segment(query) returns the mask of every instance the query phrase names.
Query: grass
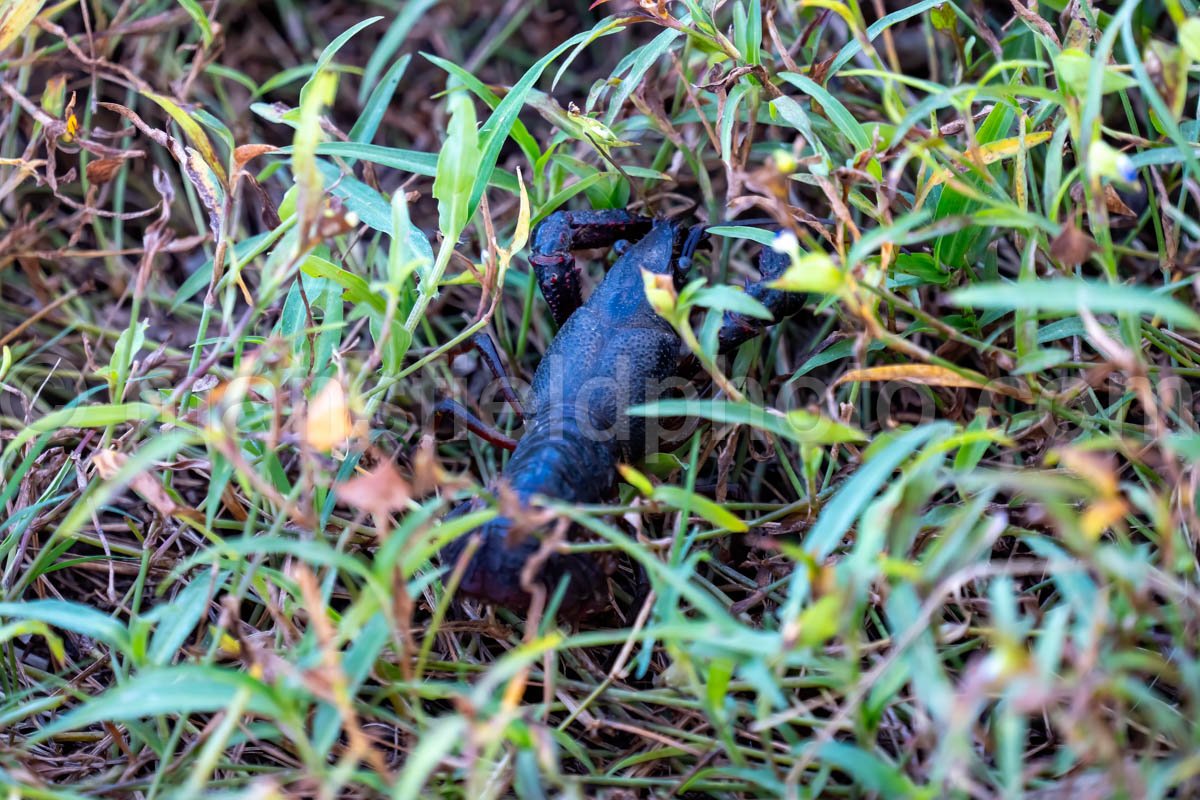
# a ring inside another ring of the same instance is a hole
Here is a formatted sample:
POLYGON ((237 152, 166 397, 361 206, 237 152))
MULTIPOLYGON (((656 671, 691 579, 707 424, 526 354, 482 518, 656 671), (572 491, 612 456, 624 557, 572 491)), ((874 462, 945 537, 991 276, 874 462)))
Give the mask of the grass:
POLYGON ((1195 2, 909 3, 507 3, 482 16, 472 3, 390 0, 374 4, 50 3, 0 0, 0 716, 0 781, 21 797, 365 796, 1014 797, 1192 795, 1200 784, 1200 574, 1196 562, 1200 321, 1197 315, 1200 25, 1195 2), (577 625, 451 600, 435 552, 496 512, 443 516, 498 475, 506 456, 473 437, 435 442, 429 409, 438 391, 476 402, 488 381, 458 346, 487 326, 518 378, 529 378, 555 331, 528 264, 530 227, 560 208, 632 207, 716 223, 767 215, 794 232, 787 289, 812 293, 808 312, 726 358, 713 353, 714 322, 769 233, 729 221, 699 260, 708 286, 657 299, 707 367, 684 398, 667 398, 638 412, 688 424, 661 452, 627 469, 613 505, 546 507, 594 535, 573 547, 644 568, 652 593, 577 625))

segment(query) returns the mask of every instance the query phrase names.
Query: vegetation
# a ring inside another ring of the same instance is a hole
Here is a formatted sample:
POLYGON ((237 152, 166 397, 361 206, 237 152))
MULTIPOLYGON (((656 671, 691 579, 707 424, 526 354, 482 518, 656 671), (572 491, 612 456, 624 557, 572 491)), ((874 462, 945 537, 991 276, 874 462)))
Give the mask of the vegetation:
POLYGON ((15 796, 626 797, 1170 797, 1200 786, 1200 577, 1197 559, 1200 206, 1200 19, 1195 1, 684 0, 513 2, 383 0, 373 3, 0 0, 0 780, 15 796), (592 532, 575 545, 650 581, 643 603, 618 590, 611 611, 573 624, 454 600, 436 551, 496 510, 443 520, 456 501, 483 493, 506 456, 473 436, 435 441, 430 407, 446 391, 487 413, 486 378, 459 346, 487 326, 518 378, 529 378, 555 331, 527 264, 530 228, 556 209, 624 207, 720 224, 696 267, 713 288, 749 277, 762 242, 793 252, 784 287, 811 293, 810 312, 719 359, 711 335, 729 292, 692 290, 655 297, 707 366, 682 393, 639 411, 674 431, 660 454, 624 470, 619 500, 601 507, 546 506, 592 532), (768 216, 786 233, 729 221, 768 216))

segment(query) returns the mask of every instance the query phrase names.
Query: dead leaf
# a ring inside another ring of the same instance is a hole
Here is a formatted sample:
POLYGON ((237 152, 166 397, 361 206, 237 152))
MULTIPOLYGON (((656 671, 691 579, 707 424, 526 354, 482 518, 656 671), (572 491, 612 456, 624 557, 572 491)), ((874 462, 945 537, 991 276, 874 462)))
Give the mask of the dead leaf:
POLYGON ((1067 266, 1075 266, 1083 263, 1094 253, 1100 249, 1092 237, 1082 231, 1073 223, 1065 224, 1057 237, 1050 244, 1050 254, 1053 259, 1067 266))
MULTIPOLYGON (((1106 209, 1110 215, 1133 218, 1139 216, 1124 201, 1117 190, 1110 184, 1105 184, 1104 191, 1106 209)), ((1081 205, 1086 201, 1084 190, 1082 183, 1077 183, 1072 186, 1070 193, 1072 200, 1081 205)))
POLYGON ((335 486, 335 493, 340 501, 349 506, 363 509, 377 516, 383 517, 392 512, 404 510, 413 495, 413 486, 403 478, 390 460, 383 460, 371 470, 359 474, 335 486))
POLYGON ((236 147, 234 151, 234 159, 235 167, 239 170, 249 161, 263 154, 275 151, 278 147, 268 144, 247 144, 236 147))
POLYGON ((331 196, 316 223, 315 235, 318 239, 325 240, 341 236, 352 231, 361 223, 357 214, 347 209, 344 204, 339 198, 331 196))
POLYGON ((965 375, 941 366, 921 364, 900 364, 896 365, 886 365, 849 371, 838 378, 832 388, 850 382, 868 382, 901 381, 922 385, 946 387, 979 389, 1018 399, 1024 402, 1032 402, 1032 397, 1025 387, 1006 384, 991 380, 980 374, 968 371, 965 375))
MULTIPOLYGON (((194 509, 177 503, 162 483, 149 472, 142 471, 135 474, 129 481, 129 486, 156 511, 164 516, 202 520, 204 516, 194 509)), ((103 450, 94 454, 92 462, 98 476, 107 481, 112 480, 129 460, 128 455, 115 450, 103 450)))

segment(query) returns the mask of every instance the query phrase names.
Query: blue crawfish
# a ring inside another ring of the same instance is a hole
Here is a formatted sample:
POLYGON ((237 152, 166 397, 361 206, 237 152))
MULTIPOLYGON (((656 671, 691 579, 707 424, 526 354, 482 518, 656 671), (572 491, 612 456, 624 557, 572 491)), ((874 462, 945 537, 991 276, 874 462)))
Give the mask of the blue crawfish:
MULTIPOLYGON (((645 419, 626 414, 628 407, 657 399, 657 389, 678 370, 686 350, 674 329, 652 309, 645 296, 642 270, 671 277, 677 290, 685 283, 697 245, 708 236, 704 227, 641 216, 622 210, 560 211, 547 217, 534 231, 531 261, 542 293, 560 329, 536 371, 522 405, 508 386, 497 351, 486 335, 473 341, 488 367, 500 379, 507 397, 524 421, 524 434, 517 442, 488 427, 455 401, 443 400, 436 411, 459 418, 470 431, 514 452, 499 479, 507 484, 523 507, 536 495, 576 504, 598 504, 614 498, 618 463, 637 463, 656 445, 647 441, 645 419), (619 255, 600 285, 584 303, 574 251, 612 246, 619 255)), ((519 612, 527 607, 531 598, 521 579, 523 569, 541 546, 541 537, 518 529, 511 518, 501 515, 443 547, 439 558, 452 569, 474 535, 480 543, 466 565, 457 591, 519 612)), ((561 614, 575 618, 604 609, 607 604, 607 575, 600 561, 592 555, 552 552, 542 562, 535 578, 549 593, 567 579, 561 614)), ((759 260, 760 279, 745 286, 748 294, 766 307, 776 322, 801 310, 804 296, 769 288, 789 263, 787 256, 763 247, 759 260)), ((729 351, 763 331, 772 322, 725 311, 719 334, 720 351, 729 351)), ((450 513, 454 516, 482 506, 483 500, 465 501, 450 513)))

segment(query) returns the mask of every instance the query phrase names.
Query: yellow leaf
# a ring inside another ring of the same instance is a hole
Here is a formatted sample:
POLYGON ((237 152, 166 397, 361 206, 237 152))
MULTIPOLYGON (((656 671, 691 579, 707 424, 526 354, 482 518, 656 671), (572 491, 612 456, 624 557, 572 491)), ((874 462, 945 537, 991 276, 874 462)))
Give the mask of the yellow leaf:
POLYGON ((57 118, 62 116, 65 108, 65 90, 66 74, 59 74, 48 79, 43 90, 41 106, 46 113, 57 118))
POLYGON ((40 11, 44 4, 44 0, 0 0, 0 51, 4 50, 26 30, 40 11))
POLYGON ((67 118, 66 123, 66 130, 59 136, 62 142, 68 144, 72 143, 75 139, 79 129, 79 123, 75 113, 70 113, 67 118))
POLYGON ((193 146, 223 184, 226 182, 226 173, 207 135, 199 123, 173 100, 164 96, 151 92, 143 92, 144 96, 153 101, 163 108, 179 126, 193 146))
POLYGON ((627 464, 618 464, 617 469, 623 479, 637 490, 641 494, 645 496, 649 496, 653 494, 654 489, 653 485, 647 477, 641 472, 632 466, 627 464))
MULTIPOLYGON (((530 228, 531 211, 527 191, 518 167, 517 176, 520 194, 519 215, 509 248, 499 248, 497 253, 499 270, 501 277, 505 273, 514 255, 523 249, 528 240, 530 228)), ((446 281, 442 281, 443 285, 459 283, 467 283, 478 282, 467 272, 446 281), (464 276, 472 280, 463 280, 464 276)))
POLYGON ((1108 498, 1100 500, 1089 505, 1080 517, 1080 524, 1083 534, 1091 541, 1096 541, 1104 532, 1112 527, 1122 519, 1128 510, 1128 505, 1122 498, 1108 498))
POLYGON ((218 636, 218 648, 223 656, 230 657, 237 657, 241 655, 242 649, 240 642, 228 633, 220 630, 215 626, 210 625, 209 630, 210 634, 218 636))
POLYGON ((921 385, 979 389, 1018 399, 1027 402, 1031 402, 1031 397, 1025 388, 991 381, 981 374, 968 371, 964 374, 940 366, 919 364, 905 364, 901 365, 886 365, 850 371, 842 375, 834 382, 834 387, 850 382, 867 382, 904 381, 921 385))
POLYGON ((1090 452, 1078 447, 1064 446, 1051 451, 1047 457, 1047 463, 1059 462, 1066 468, 1083 479, 1104 498, 1115 498, 1119 496, 1119 479, 1114 459, 1095 452, 1090 452))
MULTIPOLYGON (((988 143, 977 148, 971 148, 964 152, 963 157, 982 167, 1013 156, 1025 149, 1026 150, 1044 143, 1052 137, 1053 133, 1048 131, 1026 133, 1023 142, 1021 137, 1011 137, 988 143)), ((955 173, 949 168, 943 168, 932 177, 925 190, 954 177, 955 173)))
POLYGON ((678 297, 671 276, 642 269, 645 294, 649 303, 656 313, 669 320, 674 316, 678 297))
POLYGON ((209 224, 215 238, 220 238, 221 224, 226 196, 222 175, 216 172, 201 153, 193 148, 187 146, 184 150, 184 158, 180 163, 185 174, 196 190, 199 197, 208 212, 209 224))
POLYGON ((528 240, 530 229, 530 223, 531 215, 529 199, 527 191, 520 168, 518 168, 516 176, 519 184, 520 198, 518 218, 508 253, 509 257, 523 249, 528 240))
POLYGON ((793 254, 793 262, 781 276, 769 286, 774 288, 795 292, 814 292, 833 295, 839 294, 846 286, 846 276, 834 263, 828 255, 822 252, 812 252, 797 257, 793 254))
POLYGON ((302 240, 307 246, 313 234, 314 223, 318 220, 327 201, 324 189, 324 181, 317 167, 316 149, 324 138, 321 122, 321 116, 325 108, 333 103, 338 82, 337 74, 327 70, 321 70, 313 76, 301 100, 299 124, 293 137, 292 170, 296 188, 295 211, 302 233, 302 240))
POLYGON ((306 417, 304 421, 304 437, 309 445, 318 451, 329 451, 339 446, 344 446, 355 434, 355 427, 345 390, 340 381, 336 379, 330 379, 309 403, 306 417))

